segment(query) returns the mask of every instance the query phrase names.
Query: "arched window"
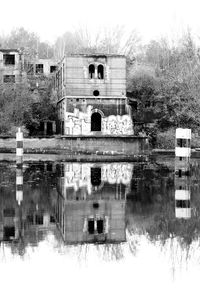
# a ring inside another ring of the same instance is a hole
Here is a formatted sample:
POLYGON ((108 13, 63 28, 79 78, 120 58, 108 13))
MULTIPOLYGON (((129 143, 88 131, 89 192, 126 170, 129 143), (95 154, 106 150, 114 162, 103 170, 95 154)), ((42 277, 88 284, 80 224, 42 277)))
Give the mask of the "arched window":
POLYGON ((94 64, 90 64, 89 67, 89 78, 91 79, 95 77, 95 68, 94 64))
POLYGON ((98 77, 98 79, 104 79, 104 69, 103 65, 99 64, 101 65, 98 65, 97 71, 98 77))
POLYGON ((101 131, 101 114, 97 112, 94 112, 91 117, 91 131, 101 131))

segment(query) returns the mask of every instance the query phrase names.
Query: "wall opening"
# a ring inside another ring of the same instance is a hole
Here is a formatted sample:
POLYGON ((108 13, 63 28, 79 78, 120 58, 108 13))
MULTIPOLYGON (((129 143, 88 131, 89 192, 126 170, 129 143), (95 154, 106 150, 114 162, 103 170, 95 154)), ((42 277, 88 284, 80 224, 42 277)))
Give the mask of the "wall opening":
POLYGON ((51 122, 47 122, 47 135, 53 135, 53 123, 51 122))
POLYGON ((91 131, 101 131, 101 118, 102 118, 100 113, 96 112, 94 112, 91 117, 91 131))
POLYGON ((97 230, 98 234, 104 233, 103 232, 104 226, 103 222, 104 223, 102 219, 98 219, 100 220, 97 220, 97 230))
POLYGON ((57 70, 57 66, 53 65, 51 66, 50 67, 50 73, 52 73, 56 71, 57 70))
POLYGON ((103 65, 98 65, 97 71, 98 77, 98 79, 104 79, 104 69, 103 65))
POLYGON ((15 83, 15 75, 4 75, 3 78, 3 82, 6 83, 15 83))
POLYGON ((7 240, 8 241, 14 238, 15 236, 15 227, 13 226, 5 226, 4 229, 4 240, 7 240))
POLYGON ((94 64, 90 64, 89 67, 89 78, 91 79, 95 78, 95 68, 94 64))
POLYGON ((99 94, 100 94, 98 90, 95 90, 94 89, 93 94, 95 97, 99 96, 99 94))
POLYGON ((43 215, 36 215, 35 217, 35 221, 36 225, 43 225, 43 215))
POLYGON ((35 73, 38 74, 43 74, 44 73, 43 68, 43 64, 36 64, 36 69, 35 73))
POLYGON ((91 168, 91 184, 94 186, 99 186, 101 183, 101 168, 97 167, 95 168, 91 168))
POLYGON ((97 202, 93 203, 93 207, 94 209, 98 209, 99 207, 99 203, 95 203, 97 202))
POLYGON ((88 219, 88 230, 89 234, 94 234, 95 229, 94 226, 94 219, 90 219, 89 221, 88 219))
POLYGON ((15 65, 15 55, 13 54, 4 54, 3 57, 4 65, 15 65))

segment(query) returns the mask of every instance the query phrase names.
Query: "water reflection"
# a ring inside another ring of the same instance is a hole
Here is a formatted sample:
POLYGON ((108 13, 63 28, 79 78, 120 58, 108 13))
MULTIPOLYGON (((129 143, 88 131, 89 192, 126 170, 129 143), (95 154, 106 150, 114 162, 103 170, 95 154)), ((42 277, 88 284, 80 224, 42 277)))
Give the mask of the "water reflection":
POLYGON ((191 195, 190 184, 190 178, 191 174, 190 167, 190 158, 186 157, 176 157, 175 160, 175 212, 176 218, 182 218, 187 219, 191 218, 191 208, 190 199, 191 195))
POLYGON ((169 165, 165 164, 161 165, 154 163, 74 163, 70 162, 62 163, 53 162, 27 163, 23 165, 23 173, 19 173, 14 164, 0 162, 0 241, 11 248, 12 252, 23 255, 29 247, 37 247, 42 241, 46 241, 50 235, 54 237, 58 248, 66 249, 74 245, 86 250, 85 245, 93 245, 105 253, 112 251, 117 259, 123 257, 127 247, 132 254, 136 255, 140 248, 141 239, 145 237, 150 243, 160 242, 163 248, 171 240, 177 239, 182 249, 188 249, 193 242, 198 240, 200 231, 199 213, 200 209, 199 202, 200 185, 199 184, 199 161, 191 161, 189 176, 174 170, 174 164, 169 165), (20 185, 23 181, 23 197, 16 194, 17 181, 20 185), (18 175, 23 176, 19 181, 18 175))
POLYGON ((122 242, 126 240, 125 233, 125 209, 126 197, 129 187, 131 179, 133 166, 127 163, 97 164, 77 163, 66 163, 61 165, 61 174, 58 185, 58 200, 55 209, 55 215, 65 243, 106 242, 122 242))

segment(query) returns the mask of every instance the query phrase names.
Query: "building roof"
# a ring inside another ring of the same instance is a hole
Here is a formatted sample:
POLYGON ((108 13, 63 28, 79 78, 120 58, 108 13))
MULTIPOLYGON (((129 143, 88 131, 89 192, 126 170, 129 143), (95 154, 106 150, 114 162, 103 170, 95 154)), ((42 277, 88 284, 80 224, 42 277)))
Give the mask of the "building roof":
POLYGON ((4 53, 14 52, 18 52, 19 54, 20 50, 18 49, 10 48, 6 49, 4 48, 0 48, 0 52, 6 52, 4 53))
POLYGON ((125 55, 119 54, 111 54, 99 53, 89 54, 85 54, 79 53, 81 54, 70 54, 65 56, 68 57, 80 57, 78 56, 83 57, 125 57, 125 55))

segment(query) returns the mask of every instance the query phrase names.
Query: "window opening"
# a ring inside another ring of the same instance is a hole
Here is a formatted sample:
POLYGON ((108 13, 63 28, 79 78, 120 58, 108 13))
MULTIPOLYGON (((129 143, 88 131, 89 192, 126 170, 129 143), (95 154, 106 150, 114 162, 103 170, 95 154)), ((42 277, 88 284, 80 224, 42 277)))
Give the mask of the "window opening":
POLYGON ((43 215, 36 215, 35 221, 37 225, 43 225, 43 215))
POLYGON ((94 64, 90 64, 89 67, 89 78, 91 79, 95 78, 95 68, 94 64))
POLYGON ((99 203, 95 203, 97 202, 93 203, 93 207, 94 209, 98 209, 99 207, 99 203))
POLYGON ((104 233, 103 232, 103 226, 104 228, 103 224, 103 220, 102 219, 98 219, 100 220, 97 220, 97 230, 98 234, 104 233))
POLYGON ((56 71, 57 70, 57 66, 52 65, 51 67, 50 65, 50 73, 52 73, 56 71))
POLYGON ((88 230, 89 234, 94 234, 94 220, 88 220, 88 230))
POLYGON ((14 238, 15 236, 15 227, 13 226, 5 226, 4 229, 4 240, 7 240, 8 241, 14 238))
POLYGON ((43 74, 43 64, 36 64, 36 74, 43 74))
POLYGON ((104 79, 104 69, 103 65, 98 65, 97 71, 98 77, 98 79, 104 79))
POLYGON ((4 65, 15 65, 15 55, 13 54, 4 54, 3 57, 4 65))

